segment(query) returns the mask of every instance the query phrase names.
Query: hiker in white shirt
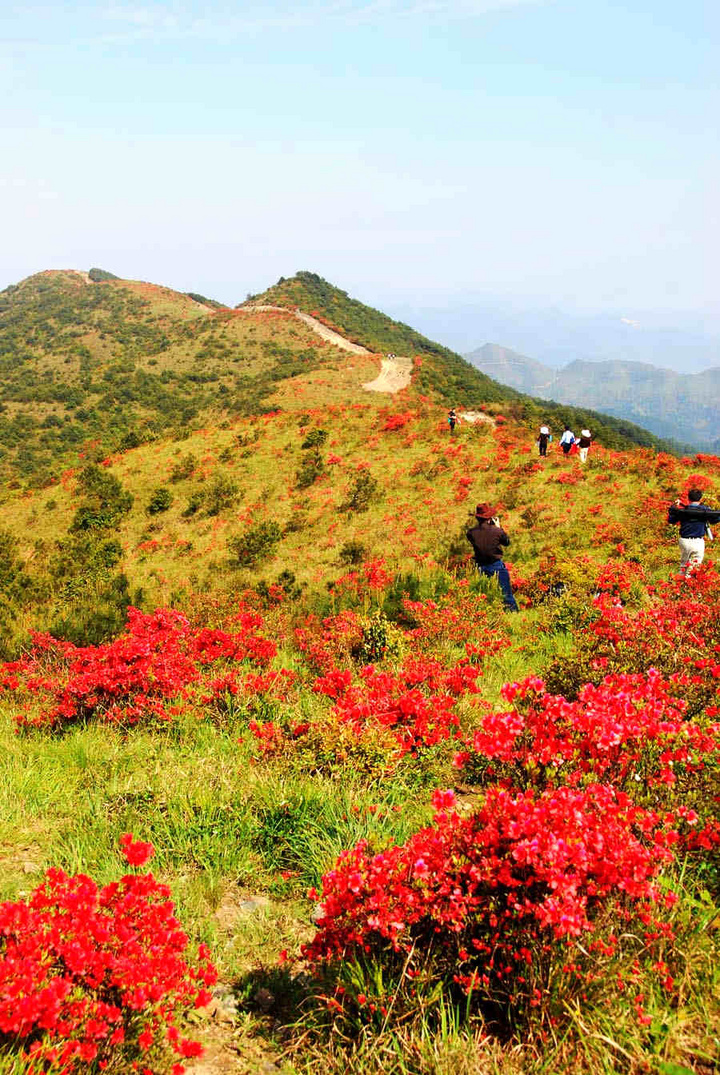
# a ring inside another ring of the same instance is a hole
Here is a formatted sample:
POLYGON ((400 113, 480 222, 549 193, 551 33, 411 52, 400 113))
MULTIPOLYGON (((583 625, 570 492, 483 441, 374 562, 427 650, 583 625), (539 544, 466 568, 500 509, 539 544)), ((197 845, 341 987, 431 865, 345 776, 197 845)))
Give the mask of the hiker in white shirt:
POLYGON ((572 431, 566 426, 559 442, 562 449, 565 455, 568 455, 575 442, 575 437, 572 431))

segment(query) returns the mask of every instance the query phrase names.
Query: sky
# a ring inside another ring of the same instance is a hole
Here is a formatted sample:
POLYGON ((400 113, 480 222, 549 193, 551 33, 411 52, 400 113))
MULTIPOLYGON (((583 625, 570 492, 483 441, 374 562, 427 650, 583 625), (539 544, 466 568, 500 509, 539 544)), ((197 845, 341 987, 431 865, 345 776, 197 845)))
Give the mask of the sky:
POLYGON ((312 270, 364 301, 379 307, 468 304, 477 301, 564 309, 720 333, 718 73, 720 6, 713 0, 316 0, 176 0, 16 3, 6 1, 0 19, 0 89, 4 158, 0 176, 0 289, 44 268, 105 268, 120 276, 196 291, 232 305, 299 269, 312 270))

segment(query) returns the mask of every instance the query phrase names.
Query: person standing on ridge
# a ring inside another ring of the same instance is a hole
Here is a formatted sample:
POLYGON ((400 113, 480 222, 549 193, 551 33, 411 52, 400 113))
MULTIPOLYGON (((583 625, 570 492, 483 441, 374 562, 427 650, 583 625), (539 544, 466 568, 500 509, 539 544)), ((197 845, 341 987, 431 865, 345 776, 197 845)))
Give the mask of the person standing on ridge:
POLYGON ((584 464, 587 459, 588 452, 592 442, 592 436, 590 430, 586 429, 582 429, 579 441, 578 440, 580 462, 584 464))
POLYGON ((504 605, 509 610, 515 612, 519 611, 513 592, 508 570, 502 558, 502 548, 510 545, 510 538, 501 527, 495 514, 496 510, 487 503, 477 505, 474 515, 477 524, 467 531, 467 537, 473 548, 475 562, 478 570, 485 576, 496 577, 502 592, 504 605))
POLYGON ((454 434, 454 430, 457 423, 457 416, 456 412, 453 407, 449 412, 448 417, 448 421, 450 429, 451 434, 454 434))
POLYGON ((539 456, 543 457, 547 457, 547 448, 549 440, 551 439, 550 430, 547 425, 543 424, 540 428, 538 439, 539 456))
POLYGON ((568 426, 566 425, 559 442, 564 454, 568 455, 575 442, 575 436, 568 426))
POLYGON ((705 550, 705 535, 712 541, 713 537, 709 522, 720 522, 720 512, 715 511, 700 503, 703 492, 695 487, 688 491, 688 504, 684 507, 679 499, 669 508, 668 522, 672 524, 680 523, 679 538, 680 558, 679 573, 686 576, 703 562, 705 550))

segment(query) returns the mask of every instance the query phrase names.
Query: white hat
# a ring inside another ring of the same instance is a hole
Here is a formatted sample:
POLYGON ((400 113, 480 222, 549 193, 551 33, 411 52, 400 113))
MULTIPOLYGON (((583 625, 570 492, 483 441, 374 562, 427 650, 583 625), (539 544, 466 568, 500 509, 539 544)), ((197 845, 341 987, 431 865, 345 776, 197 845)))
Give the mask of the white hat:
POLYGON ((540 428, 540 433, 545 435, 549 434, 549 429, 546 425, 542 425, 540 428))
POLYGON ((582 429, 581 432, 581 436, 586 437, 590 437, 591 435, 590 431, 587 429, 582 429))

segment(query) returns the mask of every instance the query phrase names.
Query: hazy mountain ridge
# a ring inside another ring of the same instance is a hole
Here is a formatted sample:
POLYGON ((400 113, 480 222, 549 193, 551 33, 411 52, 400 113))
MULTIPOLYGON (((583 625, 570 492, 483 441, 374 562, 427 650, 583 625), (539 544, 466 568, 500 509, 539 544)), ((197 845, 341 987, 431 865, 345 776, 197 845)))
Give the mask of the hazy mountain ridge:
POLYGON ((553 368, 562 368, 573 360, 647 362, 664 369, 693 373, 720 366, 720 333, 714 319, 650 311, 646 313, 621 311, 587 314, 555 307, 539 308, 495 296, 471 301, 448 298, 445 306, 413 305, 397 302, 388 306, 392 314, 415 325, 423 332, 464 354, 472 350, 478 339, 504 341, 507 347, 553 368), (672 324, 673 317, 681 323, 672 324))
POLYGON ((593 362, 578 359, 558 370, 497 344, 486 344, 465 356, 477 367, 500 381, 535 397, 577 406, 587 406, 606 414, 636 422, 660 436, 685 442, 697 448, 716 450, 720 444, 720 367, 691 374, 682 374, 645 363, 616 360, 593 362))

